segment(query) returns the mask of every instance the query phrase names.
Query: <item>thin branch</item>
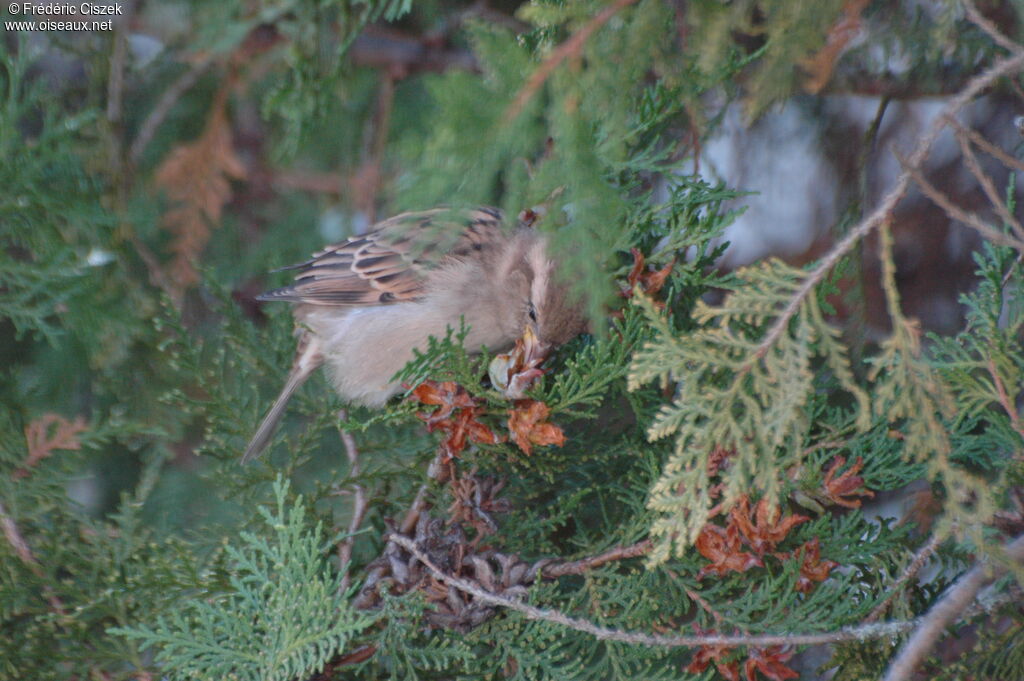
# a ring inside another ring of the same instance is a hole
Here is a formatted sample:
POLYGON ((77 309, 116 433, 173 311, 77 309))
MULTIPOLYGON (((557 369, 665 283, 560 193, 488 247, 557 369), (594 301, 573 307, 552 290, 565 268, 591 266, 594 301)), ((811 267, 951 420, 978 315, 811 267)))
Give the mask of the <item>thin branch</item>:
POLYGON ((271 182, 276 186, 310 192, 336 195, 341 193, 346 180, 340 173, 317 173, 300 170, 279 170, 272 175, 271 182))
POLYGON ((803 302, 826 275, 857 243, 886 219, 905 194, 913 178, 912 169, 916 169, 922 164, 940 133, 947 125, 946 118, 954 115, 998 78, 1024 66, 1024 53, 1017 53, 1012 56, 1001 59, 988 69, 971 79, 962 91, 952 98, 943 111, 919 139, 918 144, 907 160, 907 165, 897 179, 892 189, 884 196, 877 209, 850 230, 845 237, 826 254, 816 268, 810 272, 757 348, 756 357, 762 358, 778 340, 803 302))
MULTIPOLYGON (((419 521, 420 515, 428 508, 427 496, 429 489, 429 484, 424 482, 421 486, 399 529, 402 534, 411 534, 419 521)), ((436 480, 440 480, 443 478, 445 471, 442 461, 442 454, 440 451, 437 456, 432 460, 427 473, 429 479, 436 480)))
POLYGON ((1024 239, 1024 228, 1021 224, 1010 212, 991 179, 983 170, 976 155, 970 145, 968 138, 958 130, 956 136, 964 158, 965 165, 978 182, 986 196, 1005 224, 1009 225, 1014 234, 1020 239, 1024 239))
POLYGON ((977 231, 991 242, 1011 247, 1018 251, 1024 251, 1024 242, 1014 238, 986 222, 974 213, 965 211, 926 179, 918 168, 914 167, 905 159, 897 153, 897 158, 904 168, 904 172, 910 176, 924 194, 941 208, 951 219, 961 222, 977 231))
POLYGON ((349 186, 355 206, 366 215, 370 223, 376 222, 376 203, 380 187, 384 153, 389 132, 395 89, 395 81, 402 75, 399 69, 392 67, 383 74, 373 115, 367 119, 362 153, 363 161, 356 171, 349 179, 349 186))
POLYGON ((1011 427, 1024 438, 1024 427, 1021 422, 1020 416, 1015 404, 1015 400, 1011 399, 997 370, 994 360, 990 357, 987 364, 988 371, 993 380, 997 393, 1000 404, 1010 419, 1011 427))
POLYGON ((407 74, 426 72, 434 72, 441 73, 453 69, 469 71, 478 71, 479 67, 472 52, 465 49, 449 49, 426 43, 421 36, 414 36, 391 29, 385 30, 378 26, 369 26, 354 40, 348 52, 348 57, 354 64, 373 68, 400 69, 407 74))
POLYGON ((649 552, 652 546, 652 540, 646 539, 631 545, 616 547, 598 555, 579 560, 547 565, 541 571, 544 578, 554 578, 568 575, 581 574, 589 570, 594 569, 610 562, 632 558, 644 555, 649 552))
POLYGON ((740 646, 813 645, 886 638, 913 630, 922 623, 921 619, 883 623, 875 623, 843 628, 834 632, 802 634, 724 635, 715 634, 701 635, 662 635, 627 631, 601 626, 583 619, 571 617, 557 610, 539 608, 486 590, 471 581, 445 573, 408 537, 393 533, 387 540, 405 549, 428 568, 435 578, 488 604, 516 611, 531 619, 546 621, 591 635, 600 640, 612 640, 630 644, 657 647, 696 647, 710 645, 740 646))
POLYGON ((950 118, 947 122, 960 133, 966 135, 973 143, 984 151, 1000 161, 1005 165, 1019 171, 1024 172, 1024 162, 1012 156, 1000 148, 996 146, 983 136, 976 131, 969 127, 965 126, 956 119, 950 118))
POLYGON ((872 611, 865 620, 865 623, 870 623, 879 619, 902 590, 905 584, 916 575, 946 537, 936 532, 930 539, 915 555, 902 574, 892 586, 888 587, 889 595, 877 606, 872 611))
POLYGON ((128 46, 127 32, 134 8, 134 2, 126 2, 125 16, 116 19, 107 84, 106 118, 111 127, 109 140, 111 148, 109 162, 114 165, 114 174, 121 176, 124 164, 123 151, 123 108, 125 75, 128 46))
POLYGON ((6 539, 20 560, 34 570, 37 569, 39 564, 27 542, 21 534, 13 518, 9 515, 0 501, 0 526, 6 539))
POLYGON ((704 610, 713 617, 718 626, 721 626, 724 621, 723 616, 714 609, 707 600, 702 597, 696 592, 688 588, 684 588, 684 590, 688 596, 704 610))
MULTIPOLYGON (((350 569, 352 552, 356 534, 359 530, 368 509, 368 503, 365 490, 359 482, 353 482, 354 500, 352 514, 348 528, 348 534, 338 547, 338 553, 340 568, 343 574, 340 590, 344 592, 348 589, 350 582, 350 569)), ((344 445, 349 464, 348 478, 357 480, 361 473, 358 450, 353 435, 339 426, 339 434, 344 445)), ((339 421, 347 420, 347 410, 341 409, 338 415, 339 421)))
POLYGON ((967 18, 984 32, 997 44, 1014 54, 1019 55, 1024 54, 1024 47, 1018 44, 999 31, 995 25, 980 13, 974 4, 973 0, 963 0, 967 18))
POLYGON ((529 101, 562 62, 569 58, 578 56, 589 37, 611 19, 614 15, 627 6, 633 4, 637 0, 617 0, 591 19, 573 35, 554 49, 550 56, 534 71, 518 93, 504 115, 504 123, 509 123, 518 116, 529 101))
MULTIPOLYGON (((0 526, 6 539, 20 560, 31 570, 33 574, 42 579, 44 575, 41 565, 21 533, 15 521, 8 513, 4 505, 0 501, 0 526)), ((52 610, 63 618, 67 617, 67 612, 61 600, 54 592, 50 584, 43 585, 43 591, 52 610)))
POLYGON ((158 129, 180 97, 191 88, 214 62, 213 54, 211 53, 194 62, 189 70, 184 73, 170 86, 164 92, 140 127, 135 139, 130 148, 129 157, 132 163, 137 163, 158 129))
MULTIPOLYGON (((914 632, 890 666, 883 681, 901 681, 909 678, 925 656, 930 652, 945 629, 962 615, 984 585, 992 581, 1006 570, 984 562, 979 562, 968 573, 961 577, 921 620, 914 632)), ((1020 535, 1005 546, 1006 557, 1015 562, 1024 561, 1024 535, 1020 535)))

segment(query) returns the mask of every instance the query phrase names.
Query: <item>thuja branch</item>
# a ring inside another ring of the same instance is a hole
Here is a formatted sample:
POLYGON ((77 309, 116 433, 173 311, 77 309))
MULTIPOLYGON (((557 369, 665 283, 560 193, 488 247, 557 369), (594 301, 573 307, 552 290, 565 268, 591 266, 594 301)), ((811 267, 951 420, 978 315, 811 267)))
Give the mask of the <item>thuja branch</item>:
MULTIPOLYGON (((508 597, 491 592, 468 580, 447 573, 439 568, 412 539, 393 532, 387 540, 406 550, 425 566, 436 579, 487 604, 516 611, 531 619, 549 622, 591 635, 598 639, 655 647, 745 646, 814 645, 887 638, 914 630, 925 623, 925 618, 884 623, 872 623, 843 628, 833 632, 800 634, 726 635, 711 634, 703 635, 663 635, 628 631, 602 626, 580 618, 572 617, 556 610, 536 607, 508 597)), ((1004 601, 998 600, 987 606, 992 607, 1004 601)))
POLYGON ((939 546, 945 539, 947 535, 936 532, 930 539, 915 555, 902 574, 892 586, 888 587, 889 595, 877 606, 870 613, 865 622, 873 622, 880 619, 894 599, 898 596, 905 584, 916 575, 939 546))
MULTIPOLYGON (((1024 52, 1015 52, 1012 56, 1001 59, 990 68, 970 80, 961 92, 955 95, 920 138, 916 147, 906 160, 903 170, 893 186, 873 212, 849 231, 845 237, 828 252, 806 278, 781 313, 758 347, 755 355, 758 359, 763 358, 782 335, 806 298, 839 261, 862 239, 886 220, 914 180, 920 178, 919 170, 939 135, 952 117, 997 79, 1024 66, 1024 52)), ((1014 247, 1021 244, 1013 240, 1014 247)))
POLYGON ((14 552, 22 562, 34 570, 38 569, 38 562, 27 542, 22 535, 13 518, 7 513, 6 509, 0 501, 0 528, 14 552))
MULTIPOLYGON (((995 568, 986 562, 979 562, 968 573, 961 577, 939 602, 923 617, 919 619, 920 624, 890 666, 883 681, 899 681, 909 678, 915 669, 932 648, 947 626, 962 616, 983 586, 1005 572, 1005 569, 995 568)), ((1024 535, 1020 535, 1004 547, 1005 557, 1014 562, 1024 561, 1024 535)))
POLYGON ((520 90, 506 111, 504 118, 505 123, 514 120, 558 66, 568 58, 578 56, 589 37, 623 8, 634 3, 637 0, 617 0, 590 20, 567 40, 559 45, 552 53, 534 72, 520 90))

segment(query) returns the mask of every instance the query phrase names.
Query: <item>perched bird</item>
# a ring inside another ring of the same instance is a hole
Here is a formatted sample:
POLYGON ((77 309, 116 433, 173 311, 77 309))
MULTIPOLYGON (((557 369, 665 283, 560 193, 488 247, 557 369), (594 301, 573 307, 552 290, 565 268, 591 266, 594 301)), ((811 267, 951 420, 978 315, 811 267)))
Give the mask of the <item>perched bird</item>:
POLYGON ((462 318, 470 329, 463 345, 468 349, 508 349, 520 336, 527 335, 525 366, 536 367, 551 348, 567 341, 585 329, 585 315, 556 272, 558 266, 542 233, 521 224, 516 230, 503 229, 501 212, 488 208, 470 210, 439 209, 401 214, 375 225, 367 234, 333 245, 313 255, 308 261, 285 269, 298 269, 294 284, 260 295, 259 300, 293 302, 299 343, 294 363, 283 389, 258 428, 241 459, 243 463, 253 460, 267 446, 293 392, 322 364, 336 390, 347 402, 380 407, 401 388, 392 379, 414 355, 413 349, 425 349, 429 336, 444 337, 448 328, 458 329, 462 318))

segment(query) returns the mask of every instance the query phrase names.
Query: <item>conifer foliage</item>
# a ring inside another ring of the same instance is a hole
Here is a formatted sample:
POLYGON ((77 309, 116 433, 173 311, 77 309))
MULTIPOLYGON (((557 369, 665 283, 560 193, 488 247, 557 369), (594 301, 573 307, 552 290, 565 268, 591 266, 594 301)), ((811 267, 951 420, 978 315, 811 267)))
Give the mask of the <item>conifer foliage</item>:
POLYGON ((1024 232, 1017 198, 1021 145, 991 140, 959 117, 979 96, 1021 97, 1024 17, 1011 2, 910 3, 664 0, 533 0, 518 5, 394 0, 233 0, 217 3, 123 3, 127 16, 106 33, 5 32, 0 43, 0 349, 0 679, 674 679, 911 678, 1024 678, 1024 618, 1019 607, 1024 545, 1024 418, 1021 414, 1024 232), (590 332, 559 348, 543 367, 524 364, 524 348, 467 348, 465 326, 431 341, 397 377, 408 390, 379 411, 344 405, 317 376, 298 392, 264 459, 242 468, 237 459, 288 370, 294 346, 289 311, 253 300, 287 276, 270 273, 388 214, 437 206, 488 205, 548 233, 574 291, 590 314, 590 332), (801 267, 772 257, 728 273, 718 269, 725 231, 742 211, 747 189, 710 181, 700 172, 703 147, 735 104, 750 122, 780 104, 815 109, 821 93, 850 91, 898 96, 942 95, 942 113, 920 134, 876 204, 855 199, 818 257, 801 267), (894 239, 900 205, 914 191, 975 238, 976 284, 963 294, 961 331, 938 337, 905 311, 894 239), (929 179, 926 165, 941 134, 976 191, 968 201, 929 179), (867 283, 879 286, 888 332, 866 340, 852 321, 867 283), (916 500, 902 520, 880 519, 870 505, 895 494, 916 500), (897 55, 912 66, 903 77, 878 64, 878 54, 897 55), (939 651, 941 636, 957 636, 962 645, 939 651))

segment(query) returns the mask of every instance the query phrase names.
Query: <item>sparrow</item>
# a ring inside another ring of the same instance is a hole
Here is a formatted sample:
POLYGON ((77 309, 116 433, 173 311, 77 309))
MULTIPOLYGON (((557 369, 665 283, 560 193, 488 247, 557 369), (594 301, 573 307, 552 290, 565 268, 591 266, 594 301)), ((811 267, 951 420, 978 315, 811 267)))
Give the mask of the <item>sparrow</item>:
POLYGON ((503 228, 501 212, 495 209, 456 210, 442 209, 404 213, 374 225, 367 233, 323 249, 304 262, 283 269, 299 270, 293 284, 257 296, 261 301, 285 301, 295 304, 297 352, 287 381, 243 453, 242 464, 254 460, 268 444, 291 397, 316 369, 323 365, 334 388, 346 402, 379 408, 402 388, 391 379, 414 357, 414 350, 425 350, 429 337, 444 337, 448 329, 458 329, 462 320, 469 329, 463 345, 471 351, 484 347, 493 350, 510 349, 519 338, 527 356, 518 361, 532 370, 554 348, 584 331, 587 322, 579 300, 568 291, 544 234, 521 222, 514 231, 503 228))

